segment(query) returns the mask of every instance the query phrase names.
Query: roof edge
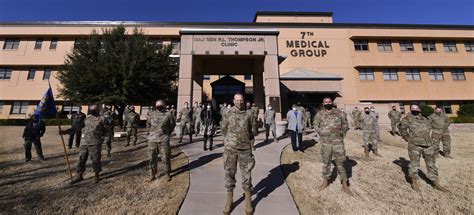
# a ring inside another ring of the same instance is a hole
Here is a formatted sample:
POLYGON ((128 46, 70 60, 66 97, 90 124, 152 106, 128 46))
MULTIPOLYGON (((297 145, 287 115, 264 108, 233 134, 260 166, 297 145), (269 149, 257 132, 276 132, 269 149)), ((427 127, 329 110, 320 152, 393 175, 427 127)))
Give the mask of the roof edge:
POLYGON ((316 16, 326 16, 331 17, 333 16, 333 12, 326 12, 304 11, 261 11, 257 11, 254 16, 253 22, 255 22, 257 18, 259 15, 272 16, 316 16))

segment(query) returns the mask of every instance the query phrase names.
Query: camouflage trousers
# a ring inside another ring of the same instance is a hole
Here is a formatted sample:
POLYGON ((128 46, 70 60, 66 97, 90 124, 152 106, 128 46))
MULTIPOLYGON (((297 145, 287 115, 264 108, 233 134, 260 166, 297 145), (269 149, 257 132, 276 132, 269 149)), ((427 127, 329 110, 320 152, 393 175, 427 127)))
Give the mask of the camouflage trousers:
POLYGON ((102 169, 101 166, 101 151, 102 145, 100 144, 98 145, 82 145, 80 146, 79 157, 79 162, 77 166, 77 173, 81 174, 85 172, 87 159, 88 159, 89 155, 92 162, 92 166, 95 173, 100 173, 102 169))
POLYGON ((369 143, 372 144, 372 149, 376 150, 378 147, 378 138, 375 131, 363 131, 363 133, 364 147, 368 149, 369 145, 369 143))
POLYGON ((346 159, 345 149, 344 144, 330 144, 322 143, 321 146, 321 154, 323 162, 323 169, 322 174, 324 178, 329 178, 331 174, 331 169, 332 157, 334 156, 337 169, 339 176, 342 181, 348 181, 344 165, 344 163, 346 159))
POLYGON ((359 129, 360 129, 360 118, 355 117, 354 119, 353 117, 354 127, 354 128, 359 129))
POLYGON ((31 151, 32 146, 33 144, 36 151, 36 153, 39 159, 44 159, 44 157, 43 155, 41 142, 38 138, 38 140, 25 140, 24 146, 25 152, 25 160, 29 161, 32 158, 31 151))
POLYGON ((215 127, 213 123, 202 123, 201 126, 201 131, 204 137, 204 139, 203 140, 205 145, 207 142, 207 140, 209 140, 212 147, 213 142, 213 138, 215 133, 215 127))
POLYGON ((397 133, 398 131, 398 125, 400 122, 400 120, 391 120, 391 130, 393 134, 397 133))
POLYGON ((410 162, 408 171, 411 178, 418 178, 418 171, 420 167, 420 159, 422 155, 426 164, 427 172, 427 176, 430 180, 435 181, 438 179, 438 171, 436 165, 436 160, 435 153, 437 153, 437 145, 425 146, 420 146, 412 144, 408 144, 408 151, 410 162))
POLYGON ((224 157, 225 181, 225 187, 229 192, 234 190, 236 181, 235 177, 237 170, 237 163, 239 163, 242 180, 242 187, 244 191, 252 191, 252 183, 251 172, 255 165, 255 161, 254 157, 252 153, 252 149, 243 150, 239 150, 229 147, 225 147, 224 152, 224 157))
POLYGON ((180 137, 184 137, 182 136, 186 134, 188 135, 192 135, 192 122, 188 121, 190 122, 181 121, 180 126, 180 137))
POLYGON ((130 142, 131 139, 132 141, 134 146, 135 144, 136 146, 137 140, 137 128, 128 127, 126 128, 127 136, 127 146, 130 142))
POLYGON ((436 146, 437 147, 437 151, 440 151, 440 142, 442 142, 443 147, 443 151, 445 155, 451 153, 451 138, 449 132, 450 131, 446 131, 435 129, 433 129, 432 136, 433 142, 436 146))
POLYGON ((276 127, 275 123, 271 123, 269 124, 265 123, 264 125, 265 129, 265 135, 267 139, 268 139, 270 132, 271 131, 274 138, 276 138, 276 127))
POLYGON ((197 134, 201 134, 201 124, 202 124, 200 119, 198 120, 197 118, 194 123, 194 133, 197 134))
POLYGON ((107 130, 107 131, 104 138, 104 143, 105 141, 107 151, 110 152, 112 148, 111 144, 113 140, 114 135, 114 131, 113 129, 111 130, 107 130))
POLYGON ((149 160, 150 174, 154 176, 158 173, 158 154, 160 154, 161 160, 161 161, 165 162, 165 168, 164 173, 168 175, 170 175, 171 171, 171 150, 170 146, 169 137, 165 138, 162 142, 152 142, 148 141, 148 154, 149 160))
POLYGON ((376 135, 378 140, 381 141, 380 135, 380 131, 378 123, 375 127, 375 129, 376 135))

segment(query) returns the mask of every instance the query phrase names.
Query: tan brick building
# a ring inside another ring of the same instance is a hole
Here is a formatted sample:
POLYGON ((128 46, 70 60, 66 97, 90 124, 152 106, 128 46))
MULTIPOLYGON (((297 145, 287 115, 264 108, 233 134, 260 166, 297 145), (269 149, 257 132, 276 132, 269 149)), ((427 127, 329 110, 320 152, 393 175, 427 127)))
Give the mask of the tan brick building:
MULTIPOLYGON (((0 118, 24 118, 33 111, 47 87, 49 78, 56 96, 60 83, 54 78, 67 53, 73 48, 76 38, 84 37, 93 31, 122 24, 128 28, 141 27, 149 37, 165 44, 171 44, 175 49, 172 57, 179 58, 180 66, 178 98, 178 109, 184 101, 213 101, 216 106, 229 98, 229 94, 239 91, 245 93, 248 99, 254 101, 263 109, 269 103, 280 112, 285 113, 291 104, 299 101, 304 105, 316 107, 324 96, 334 97, 340 107, 350 111, 355 105, 361 107, 374 105, 383 116, 392 104, 400 105, 405 111, 412 102, 431 105, 442 105, 448 114, 455 114, 460 104, 466 102, 474 102, 474 26, 440 25, 372 24, 332 23, 332 13, 320 12, 257 12, 253 22, 243 23, 173 23, 151 22, 36 22, 0 23, 0 104, 0 118)), ((63 111, 69 111, 72 107, 60 98, 55 98, 63 111)), ((147 108, 137 108, 143 115, 147 108)))

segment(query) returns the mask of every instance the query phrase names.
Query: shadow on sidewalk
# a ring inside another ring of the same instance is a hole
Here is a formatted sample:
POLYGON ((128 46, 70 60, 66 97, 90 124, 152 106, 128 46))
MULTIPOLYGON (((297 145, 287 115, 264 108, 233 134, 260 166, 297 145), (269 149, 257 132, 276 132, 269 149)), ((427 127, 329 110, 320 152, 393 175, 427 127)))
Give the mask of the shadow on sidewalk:
POLYGON ((212 153, 214 154, 210 154, 203 156, 202 156, 197 160, 195 160, 191 162, 172 171, 173 172, 171 176, 173 177, 187 171, 189 171, 193 169, 198 168, 214 160, 215 159, 222 157, 223 153, 212 153))

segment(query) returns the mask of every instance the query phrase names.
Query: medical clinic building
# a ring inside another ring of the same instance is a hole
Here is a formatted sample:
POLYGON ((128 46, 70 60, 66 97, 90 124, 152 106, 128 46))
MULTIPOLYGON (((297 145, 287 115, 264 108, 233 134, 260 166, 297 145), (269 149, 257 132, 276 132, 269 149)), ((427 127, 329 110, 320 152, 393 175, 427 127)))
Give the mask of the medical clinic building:
MULTIPOLYGON (((178 95, 177 104, 179 109, 184 102, 212 101, 215 106, 232 100, 231 95, 236 92, 244 93, 247 99, 255 102, 262 109, 270 104, 277 110, 279 118, 284 117, 290 105, 297 102, 310 107, 317 107, 325 96, 334 98, 339 107, 349 111, 354 107, 375 106, 383 116, 393 104, 407 112, 409 103, 416 102, 421 104, 443 106, 447 113, 455 115, 460 104, 474 102, 474 26, 444 25, 372 24, 333 23, 332 13, 324 12, 256 12, 253 22, 233 23, 191 23, 135 22, 28 22, 0 23, 0 118, 24 118, 32 112, 51 81, 56 96, 61 85, 55 77, 67 54, 74 46, 76 39, 86 37, 94 30, 109 28, 122 24, 130 29, 140 27, 153 42, 173 46, 172 56, 179 65, 178 95)), ((76 106, 56 97, 57 104, 65 112, 75 110, 76 106)), ((136 104, 138 112, 144 116, 149 107, 136 104)))

